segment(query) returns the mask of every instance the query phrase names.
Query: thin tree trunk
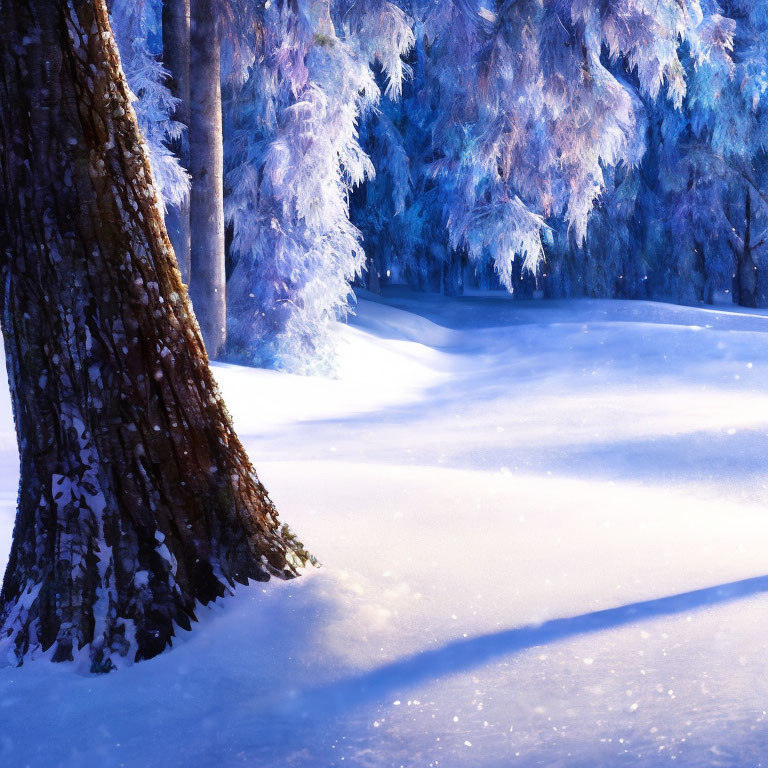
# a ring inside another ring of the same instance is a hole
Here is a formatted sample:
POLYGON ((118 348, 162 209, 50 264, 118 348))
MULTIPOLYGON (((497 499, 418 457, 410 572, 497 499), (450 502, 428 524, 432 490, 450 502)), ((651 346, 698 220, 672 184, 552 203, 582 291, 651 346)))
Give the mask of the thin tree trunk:
POLYGON ((512 268, 513 294, 514 299, 523 300, 531 299, 536 286, 536 278, 524 269, 522 259, 519 257, 513 261, 512 268))
POLYGON ((757 307, 758 275, 757 266, 754 259, 751 236, 751 221, 752 215, 750 190, 747 188, 745 200, 745 231, 742 252, 739 256, 737 267, 738 294, 737 299, 739 305, 746 307, 757 307))
POLYGON ((714 301, 714 292, 713 281, 710 276, 707 264, 706 251, 706 246, 694 238, 694 289, 699 302, 711 305, 714 301))
POLYGON ((144 144, 130 103, 103 0, 0 0, 0 299, 6 355, 21 462, 21 480, 12 549, 0 597, 0 658, 22 659, 48 651, 53 661, 69 660, 88 643, 92 671, 107 671, 124 659, 137 660, 159 654, 172 640, 175 624, 188 629, 198 601, 206 603, 229 592, 236 582, 293 576, 307 554, 286 530, 279 528, 275 510, 235 434, 211 373, 197 324, 179 274, 157 202, 144 144))
MULTIPOLYGON (((179 99, 173 114, 172 118, 186 127, 188 133, 190 121, 190 70, 190 0, 163 0, 162 17, 163 62, 170 75, 167 84, 173 96, 179 99)), ((190 267, 190 205, 188 199, 179 206, 169 206, 166 216, 166 224, 184 282, 189 283, 190 267)), ((171 142, 170 148, 176 155, 185 169, 189 170, 189 146, 187 137, 171 142)))
POLYGON ((190 47, 190 78, 191 108, 189 137, 192 184, 190 207, 191 233, 191 260, 190 293, 209 354, 215 359, 224 355, 226 341, 225 234, 223 204, 223 156, 219 26, 216 0, 191 0, 190 47))
POLYGON ((377 294, 381 294, 382 281, 381 276, 380 259, 377 253, 375 253, 368 258, 367 269, 367 289, 373 293, 377 294))
POLYGON ((458 250, 450 248, 447 260, 444 267, 442 285, 444 295, 457 297, 463 295, 464 290, 462 253, 458 250))

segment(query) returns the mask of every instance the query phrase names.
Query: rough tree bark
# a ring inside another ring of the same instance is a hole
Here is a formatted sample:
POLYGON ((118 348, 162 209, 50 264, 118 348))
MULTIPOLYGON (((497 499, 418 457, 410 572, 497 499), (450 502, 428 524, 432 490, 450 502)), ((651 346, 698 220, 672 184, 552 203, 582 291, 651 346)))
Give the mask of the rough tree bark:
MULTIPOLYGON (((173 96, 180 99, 171 118, 189 128, 190 120, 190 5, 189 0, 163 0, 162 13, 162 28, 163 62, 170 75, 167 84, 173 96)), ((184 282, 189 283, 190 267, 190 210, 189 199, 179 206, 169 206, 166 218, 166 224, 184 282)), ((189 146, 188 137, 171 143, 170 148, 180 160, 183 167, 189 171, 189 146)))
POLYGON ((190 78, 191 108, 189 134, 190 166, 192 181, 190 208, 191 232, 191 256, 190 293, 209 353, 213 359, 223 356, 226 343, 225 233, 223 203, 223 153, 220 69, 220 34, 216 0, 191 0, 190 43, 190 78))
POLYGON ((279 520, 236 435, 210 372, 202 339, 176 265, 152 183, 145 146, 131 108, 103 0, 0 0, 0 298, 6 355, 21 462, 21 481, 12 549, 0 597, 0 659, 17 661, 46 652, 54 661, 70 660, 87 645, 92 671, 108 671, 123 659, 138 660, 158 654, 171 642, 175 624, 188 629, 198 601, 205 604, 229 592, 236 582, 293 576, 308 556, 279 520))

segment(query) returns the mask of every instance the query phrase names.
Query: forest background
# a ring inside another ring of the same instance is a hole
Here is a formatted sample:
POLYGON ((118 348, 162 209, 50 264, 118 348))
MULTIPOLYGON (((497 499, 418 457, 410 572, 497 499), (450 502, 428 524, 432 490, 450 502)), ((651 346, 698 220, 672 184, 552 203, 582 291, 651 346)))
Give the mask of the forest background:
POLYGON ((334 373, 335 354, 328 324, 353 309, 356 285, 377 292, 388 282, 406 283, 423 291, 460 295, 466 287, 509 290, 515 298, 580 296, 659 299, 689 304, 731 301, 747 307, 768 306, 766 169, 768 2, 741 0, 412 0, 111 0, 113 24, 184 280, 188 285, 209 351, 216 358, 304 373, 334 373))

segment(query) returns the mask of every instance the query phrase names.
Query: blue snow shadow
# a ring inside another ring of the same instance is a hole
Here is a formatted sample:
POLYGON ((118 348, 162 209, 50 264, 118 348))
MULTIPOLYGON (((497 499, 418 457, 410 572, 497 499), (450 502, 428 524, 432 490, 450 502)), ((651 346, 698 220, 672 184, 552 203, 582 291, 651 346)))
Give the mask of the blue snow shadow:
POLYGON ((417 683, 428 682, 472 669, 502 656, 578 636, 621 627, 636 622, 705 608, 738 600, 768 592, 768 575, 765 575, 683 593, 565 618, 554 619, 540 624, 521 627, 454 641, 437 649, 424 651, 356 676, 306 691, 286 706, 304 718, 322 711, 330 715, 393 692, 399 692, 417 683))

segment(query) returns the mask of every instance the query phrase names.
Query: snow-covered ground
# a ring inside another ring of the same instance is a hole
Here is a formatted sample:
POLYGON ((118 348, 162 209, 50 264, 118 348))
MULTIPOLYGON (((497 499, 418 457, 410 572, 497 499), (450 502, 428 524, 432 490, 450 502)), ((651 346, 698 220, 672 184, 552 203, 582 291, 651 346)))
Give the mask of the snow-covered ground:
MULTIPOLYGON (((768 758, 768 315, 637 302, 578 301, 517 303, 496 296, 450 300, 393 289, 384 300, 363 299, 351 324, 340 326, 341 378, 327 381, 219 365, 216 372, 242 438, 282 514, 324 565, 295 581, 250 587, 206 611, 192 633, 182 633, 171 653, 103 677, 83 675, 73 666, 36 662, 19 669, 0 669, 0 766, 261 766, 265 768, 531 766, 765 766, 768 758)), ((6 562, 18 472, 6 394, 0 406, 0 563, 6 562)))

